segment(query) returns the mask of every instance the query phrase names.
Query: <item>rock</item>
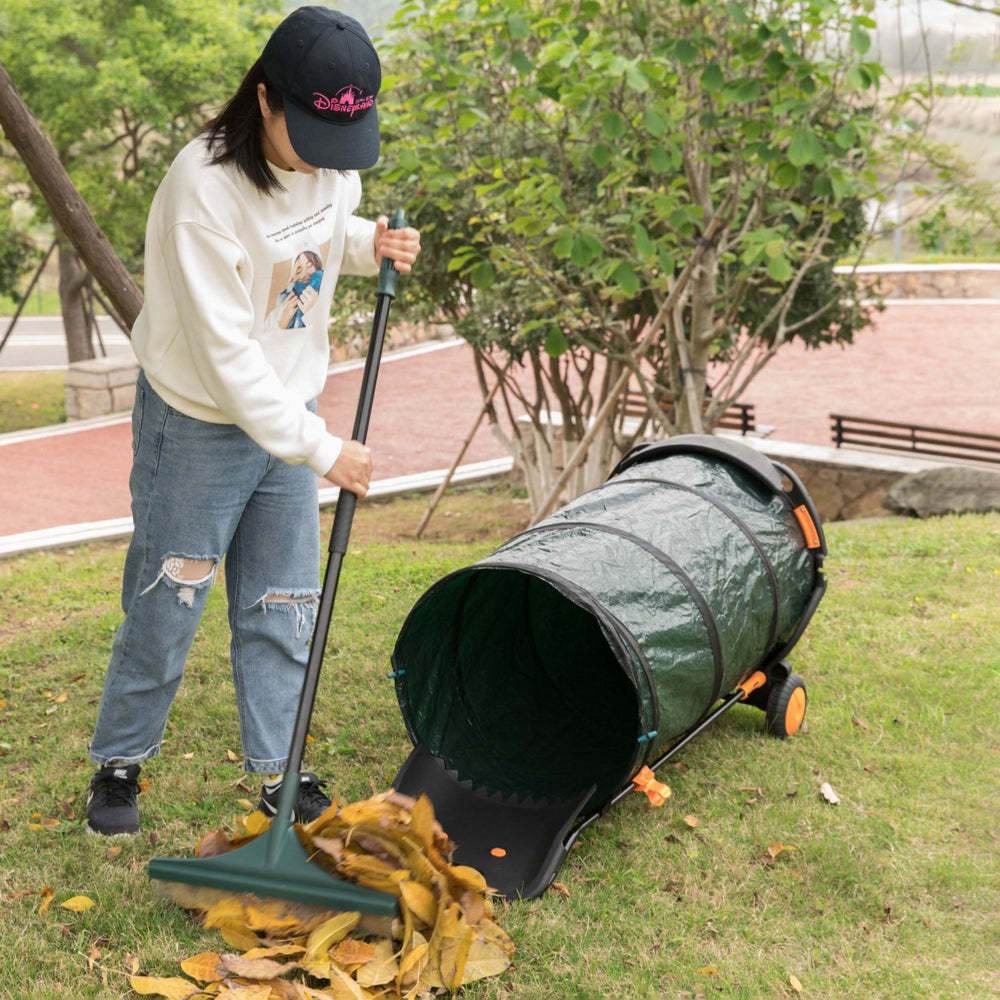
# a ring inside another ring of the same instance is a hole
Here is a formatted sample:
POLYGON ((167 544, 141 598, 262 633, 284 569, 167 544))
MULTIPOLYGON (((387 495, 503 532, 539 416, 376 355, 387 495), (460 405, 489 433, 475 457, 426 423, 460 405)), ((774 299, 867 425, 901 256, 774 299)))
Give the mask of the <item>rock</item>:
POLYGON ((887 493, 882 505, 895 513, 922 518, 948 514, 981 513, 1000 510, 1000 472, 968 466, 947 466, 908 475, 899 480, 887 493))

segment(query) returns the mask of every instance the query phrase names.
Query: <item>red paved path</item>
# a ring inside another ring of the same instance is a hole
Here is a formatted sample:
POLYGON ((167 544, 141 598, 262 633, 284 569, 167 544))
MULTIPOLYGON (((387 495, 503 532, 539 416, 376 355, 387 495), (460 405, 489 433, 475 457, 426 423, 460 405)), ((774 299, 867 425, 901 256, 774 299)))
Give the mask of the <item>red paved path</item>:
MULTIPOLYGON (((755 404, 758 424, 773 427, 771 439, 829 446, 829 413, 836 412, 1000 434, 1000 302, 962 303, 929 300, 891 304, 850 348, 828 347, 809 352, 791 345, 776 357, 748 390, 747 399, 755 404)), ((0 436, 0 537, 129 516, 128 473, 131 458, 128 421, 73 431, 71 424, 48 436, 0 436)), ((460 344, 398 358, 386 357, 381 370, 368 440, 376 456, 375 480, 449 468, 482 406, 468 346, 460 344)), ((319 409, 338 433, 350 433, 361 376, 360 367, 331 375, 319 409)), ((484 422, 462 462, 471 463, 506 457, 484 422)))

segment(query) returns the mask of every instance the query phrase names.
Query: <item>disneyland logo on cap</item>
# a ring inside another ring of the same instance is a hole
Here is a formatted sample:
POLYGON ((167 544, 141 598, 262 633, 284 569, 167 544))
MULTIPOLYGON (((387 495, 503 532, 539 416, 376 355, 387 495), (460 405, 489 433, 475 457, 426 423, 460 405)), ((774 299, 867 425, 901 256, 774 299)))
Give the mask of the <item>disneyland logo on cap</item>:
POLYGON ((314 92, 313 106, 318 110, 340 114, 346 114, 353 117, 355 114, 369 111, 375 105, 375 95, 364 95, 362 90, 353 84, 349 84, 336 93, 332 98, 320 92, 314 92))
POLYGON ((377 97, 382 84, 379 58, 363 26, 357 20, 338 11, 318 6, 303 6, 292 12, 273 32, 261 55, 261 67, 268 85, 274 87, 284 99, 284 115, 292 147, 302 160, 316 167, 341 170, 366 169, 378 160, 380 142, 377 97))

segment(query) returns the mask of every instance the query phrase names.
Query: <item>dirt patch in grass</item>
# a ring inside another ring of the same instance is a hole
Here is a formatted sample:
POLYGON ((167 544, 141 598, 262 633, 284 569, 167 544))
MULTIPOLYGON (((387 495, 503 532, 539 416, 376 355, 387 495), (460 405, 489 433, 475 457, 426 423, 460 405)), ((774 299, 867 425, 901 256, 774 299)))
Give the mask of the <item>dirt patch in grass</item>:
MULTIPOLYGON (((486 486, 464 487, 448 491, 433 511, 418 541, 468 543, 511 538, 525 529, 530 521, 530 504, 522 488, 508 482, 496 482, 486 486)), ((391 542, 416 542, 418 530, 431 502, 432 493, 406 495, 384 500, 367 500, 358 505, 352 530, 352 540, 365 544, 391 542)), ((328 537, 332 510, 324 512, 323 524, 324 538, 328 537)))

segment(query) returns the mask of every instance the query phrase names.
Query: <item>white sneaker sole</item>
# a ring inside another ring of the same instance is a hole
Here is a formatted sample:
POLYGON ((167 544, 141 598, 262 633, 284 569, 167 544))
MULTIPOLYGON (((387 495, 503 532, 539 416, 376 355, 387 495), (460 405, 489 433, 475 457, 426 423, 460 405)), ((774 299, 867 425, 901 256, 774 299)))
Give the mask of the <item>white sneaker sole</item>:
POLYGON ((88 836, 99 837, 105 839, 131 838, 136 836, 140 832, 138 829, 134 831, 122 831, 114 833, 105 833, 94 828, 88 823, 85 824, 85 830, 88 836))

